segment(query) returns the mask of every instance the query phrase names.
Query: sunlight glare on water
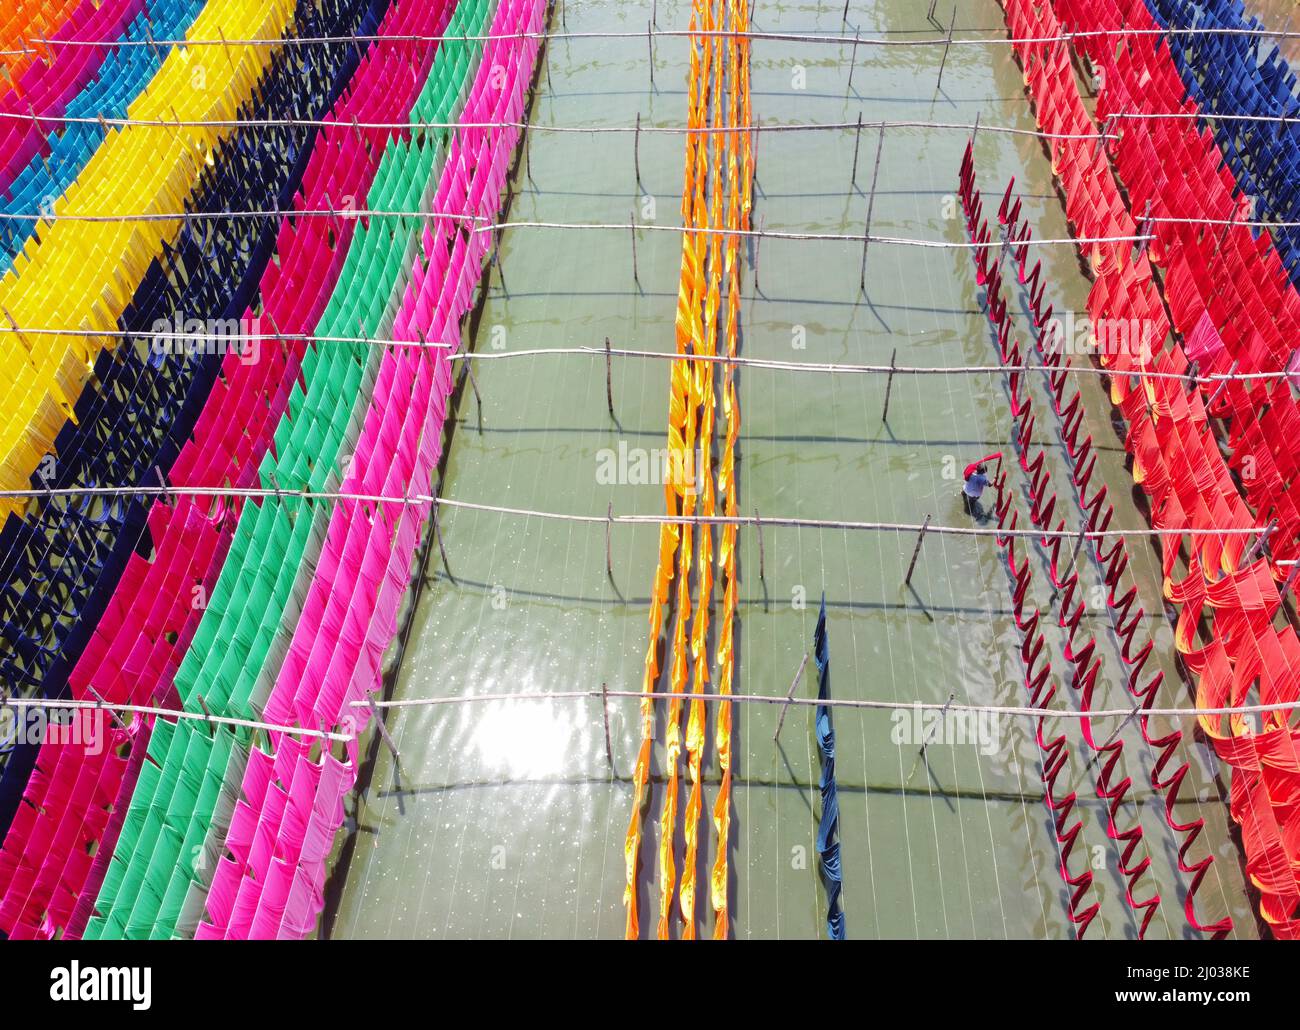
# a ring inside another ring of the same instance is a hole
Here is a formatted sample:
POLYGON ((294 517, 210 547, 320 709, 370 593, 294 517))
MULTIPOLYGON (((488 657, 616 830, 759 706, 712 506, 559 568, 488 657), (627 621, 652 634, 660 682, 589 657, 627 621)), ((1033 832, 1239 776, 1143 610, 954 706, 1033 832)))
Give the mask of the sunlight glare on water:
POLYGON ((564 771, 567 756, 578 734, 572 711, 544 701, 523 701, 486 702, 481 708, 472 732, 471 746, 477 754, 485 772, 516 780, 535 779, 558 775, 564 771))

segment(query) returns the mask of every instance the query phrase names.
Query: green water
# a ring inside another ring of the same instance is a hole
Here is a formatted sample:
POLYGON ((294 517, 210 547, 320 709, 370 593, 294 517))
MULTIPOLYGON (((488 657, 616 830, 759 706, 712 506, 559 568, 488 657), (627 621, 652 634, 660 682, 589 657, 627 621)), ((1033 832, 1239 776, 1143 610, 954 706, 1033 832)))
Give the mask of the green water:
MULTIPOLYGON (((383 748, 339 856, 323 933, 335 937, 621 937, 623 852, 638 731, 634 701, 610 701, 614 771, 608 767, 598 700, 488 702, 393 711, 387 725, 402 755, 400 776, 383 748)), ((926 751, 885 712, 836 712, 845 907, 850 937, 1068 937, 1070 930, 1030 723, 1011 720, 968 742, 935 741, 926 751)), ((754 529, 741 531, 736 692, 783 697, 811 641, 819 596, 826 594, 834 697, 1008 705, 1025 703, 1007 578, 992 540, 930 535, 908 591, 902 588, 913 535, 765 527, 763 583, 754 529)), ((605 574, 605 526, 448 508, 442 525, 453 582, 434 554, 394 697, 639 688, 658 527, 614 527, 611 586, 605 574)), ((958 480, 944 473, 1009 444, 1008 391, 1002 376, 897 377, 883 425, 884 377, 796 373, 741 369, 740 510, 775 516, 962 525, 958 480)), ((663 447, 667 422, 668 362, 616 360, 612 380, 618 426, 607 415, 603 359, 543 355, 476 362, 483 419, 469 390, 459 406, 442 494, 465 501, 580 514, 663 514, 662 488, 598 482, 601 449, 663 447)), ((742 353, 752 358, 888 364, 959 366, 997 362, 968 251, 873 246, 865 301, 859 293, 860 245, 767 239, 745 265, 742 353)), ((628 233, 519 229, 507 232, 473 347, 482 354, 581 345, 672 351, 680 242, 677 233, 643 232, 637 242, 637 288, 628 233)), ((765 124, 913 119, 1036 127, 1007 46, 953 47, 935 95, 942 48, 858 48, 849 89, 851 46, 754 42, 753 111, 765 124)), ((810 708, 792 708, 775 745, 776 707, 742 704, 735 712, 731 901, 735 937, 824 936, 825 903, 815 867, 818 762, 810 708)), ((651 195, 656 225, 679 225, 683 136, 642 134, 636 186, 631 135, 527 133, 532 178, 516 176, 512 220, 623 223, 651 195)), ((531 117, 536 126, 683 125, 686 41, 657 40, 652 91, 644 40, 553 40, 531 117)), ((855 189, 850 190, 854 132, 765 133, 758 144, 755 218, 771 231, 862 232, 875 160, 876 134, 863 131, 855 189)), ((957 242, 964 236, 952 201, 965 132, 911 128, 887 133, 874 199, 873 233, 957 242)), ((1180 819, 1206 818, 1202 843, 1219 857, 1197 900, 1203 921, 1231 913, 1239 936, 1256 935, 1212 753, 1190 739, 1180 819)), ((1046 159, 1036 139, 981 132, 976 160, 981 187, 997 194, 1014 174, 1038 238, 1068 235, 1046 159)), ((1147 785, 1152 755, 1131 725, 1122 734, 1153 868, 1136 893, 1164 895, 1149 937, 1185 935, 1175 839, 1147 785)), ((1136 935, 1075 724, 1069 732, 1086 831, 1073 864, 1092 863, 1102 910, 1089 938, 1136 935)), ((1120 526, 1143 526, 1105 396, 1091 377, 1084 392, 1120 526)), ((1134 538, 1129 552, 1167 679, 1162 704, 1190 703, 1171 660, 1173 636, 1161 610, 1158 558, 1145 539, 1134 538)), ((865 35, 931 39, 920 0, 852 1, 848 21, 865 35)), ((842 3, 757 3, 752 27, 764 31, 841 32, 842 3)), ((644 30, 651 4, 570 2, 568 31, 644 30)), ((1088 286, 1071 247, 1040 248, 1055 308, 1082 312, 1088 286)), ((640 895, 643 931, 653 932, 658 900, 653 868, 664 758, 659 747, 647 813, 640 895)), ((957 29, 1003 38, 1002 12, 992 0, 959 0, 957 29)), ((1119 662, 1108 639, 1095 706, 1128 707, 1119 662)), ((1067 477, 1052 418, 1039 418, 1058 488, 1067 477)), ((690 4, 660 0, 658 27, 686 28, 690 4)), ((705 812, 717 789, 710 717, 705 812)), ((1051 589, 1039 559, 1034 600, 1046 611, 1051 589)), ((701 880, 716 846, 706 815, 701 880)), ((1099 633, 1107 617, 1100 607, 1087 617, 1099 633)), ((1048 627, 1058 672, 1060 636, 1048 627)))
MULTIPOLYGON (((1260 17, 1269 28, 1293 33, 1300 32, 1300 21, 1297 0, 1246 0, 1246 11, 1260 17)), ((1293 36, 1285 39, 1269 41, 1269 44, 1277 44, 1283 55, 1293 66, 1300 57, 1300 38, 1293 36)))

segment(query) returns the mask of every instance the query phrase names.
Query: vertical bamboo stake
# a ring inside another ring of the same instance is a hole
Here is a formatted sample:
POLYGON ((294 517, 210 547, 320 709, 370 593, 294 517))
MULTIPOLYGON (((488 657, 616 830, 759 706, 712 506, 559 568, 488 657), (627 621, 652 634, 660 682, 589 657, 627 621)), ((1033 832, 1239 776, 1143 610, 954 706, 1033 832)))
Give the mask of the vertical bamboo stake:
POLYGON ((931 514, 927 513, 923 523, 918 533, 918 537, 915 546, 904 582, 905 586, 909 584, 919 555, 924 537, 931 519, 931 514))
POLYGON ((956 5, 954 5, 954 9, 948 30, 940 66, 938 73, 936 84, 936 94, 940 91, 942 78, 953 35, 953 29, 955 25, 956 9, 956 5))
POLYGON ((612 753, 611 733, 609 723, 608 700, 608 690, 607 685, 603 680, 601 685, 602 699, 602 710, 605 746, 607 761, 610 771, 614 772, 614 764, 612 753))
POLYGON ((637 185, 641 185, 642 181, 639 163, 639 143, 641 118, 639 110, 636 117, 636 128, 634 138, 634 167, 637 185))
POLYGON ((883 120, 880 125, 878 141, 878 148, 875 163, 864 232, 864 241, 860 280, 860 291, 866 294, 865 280, 870 239, 870 230, 874 207, 874 203, 883 147, 885 128, 883 120))
POLYGON ((896 365, 897 348, 894 348, 891 356, 890 371, 887 380, 887 384, 882 413, 882 423, 887 423, 888 411, 896 365))
POLYGON ((375 720, 377 728, 383 741, 391 752, 396 765, 400 766, 400 753, 385 724, 382 714, 375 702, 373 695, 367 697, 370 711, 375 720))
MULTIPOLYGON (((846 91, 846 98, 852 91, 852 81, 856 60, 856 51, 858 47, 860 39, 860 30, 855 28, 855 33, 854 42, 851 54, 851 59, 847 86, 846 91)), ((847 11, 847 1, 846 3, 846 13, 847 11)))
POLYGON ((607 574, 611 584, 616 586, 614 579, 612 568, 612 502, 610 502, 607 510, 606 531, 606 546, 607 574))
POLYGON ((860 110, 857 117, 857 126, 855 134, 855 144, 851 175, 851 186, 850 193, 856 185, 856 172, 858 164, 860 141, 862 126, 862 115, 860 110))
POLYGON ((630 227, 633 269, 634 273, 634 280, 638 287, 640 287, 637 257, 635 213, 634 209, 631 215, 630 227))
POLYGON ((605 337, 605 356, 606 370, 607 402, 608 410, 611 418, 617 425, 617 418, 615 414, 612 393, 612 360, 610 340, 609 337, 605 337))
POLYGON ((774 742, 778 739, 789 707, 803 674, 809 658, 809 653, 805 652, 788 692, 781 710, 777 726, 773 736, 774 742))

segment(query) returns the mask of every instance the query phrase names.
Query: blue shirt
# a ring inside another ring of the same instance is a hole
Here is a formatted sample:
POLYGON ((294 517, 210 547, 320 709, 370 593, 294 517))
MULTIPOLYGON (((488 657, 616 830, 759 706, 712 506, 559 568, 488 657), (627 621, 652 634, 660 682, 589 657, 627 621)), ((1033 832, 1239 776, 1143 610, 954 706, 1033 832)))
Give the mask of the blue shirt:
POLYGON ((964 483, 963 491, 966 495, 977 499, 981 496, 983 491, 990 483, 989 478, 983 474, 977 472, 971 475, 964 483))

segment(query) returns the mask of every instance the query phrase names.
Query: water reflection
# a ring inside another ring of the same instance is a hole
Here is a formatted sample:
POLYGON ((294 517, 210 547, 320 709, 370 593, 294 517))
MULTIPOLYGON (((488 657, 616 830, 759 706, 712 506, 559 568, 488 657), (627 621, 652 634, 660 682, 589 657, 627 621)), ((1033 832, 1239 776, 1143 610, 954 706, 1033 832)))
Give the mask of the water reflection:
POLYGON ((488 775, 498 775, 516 780, 558 775, 565 770, 566 757, 577 740, 577 719, 572 707, 542 701, 531 700, 487 703, 480 707, 471 731, 471 745, 482 764, 482 771, 488 775))

